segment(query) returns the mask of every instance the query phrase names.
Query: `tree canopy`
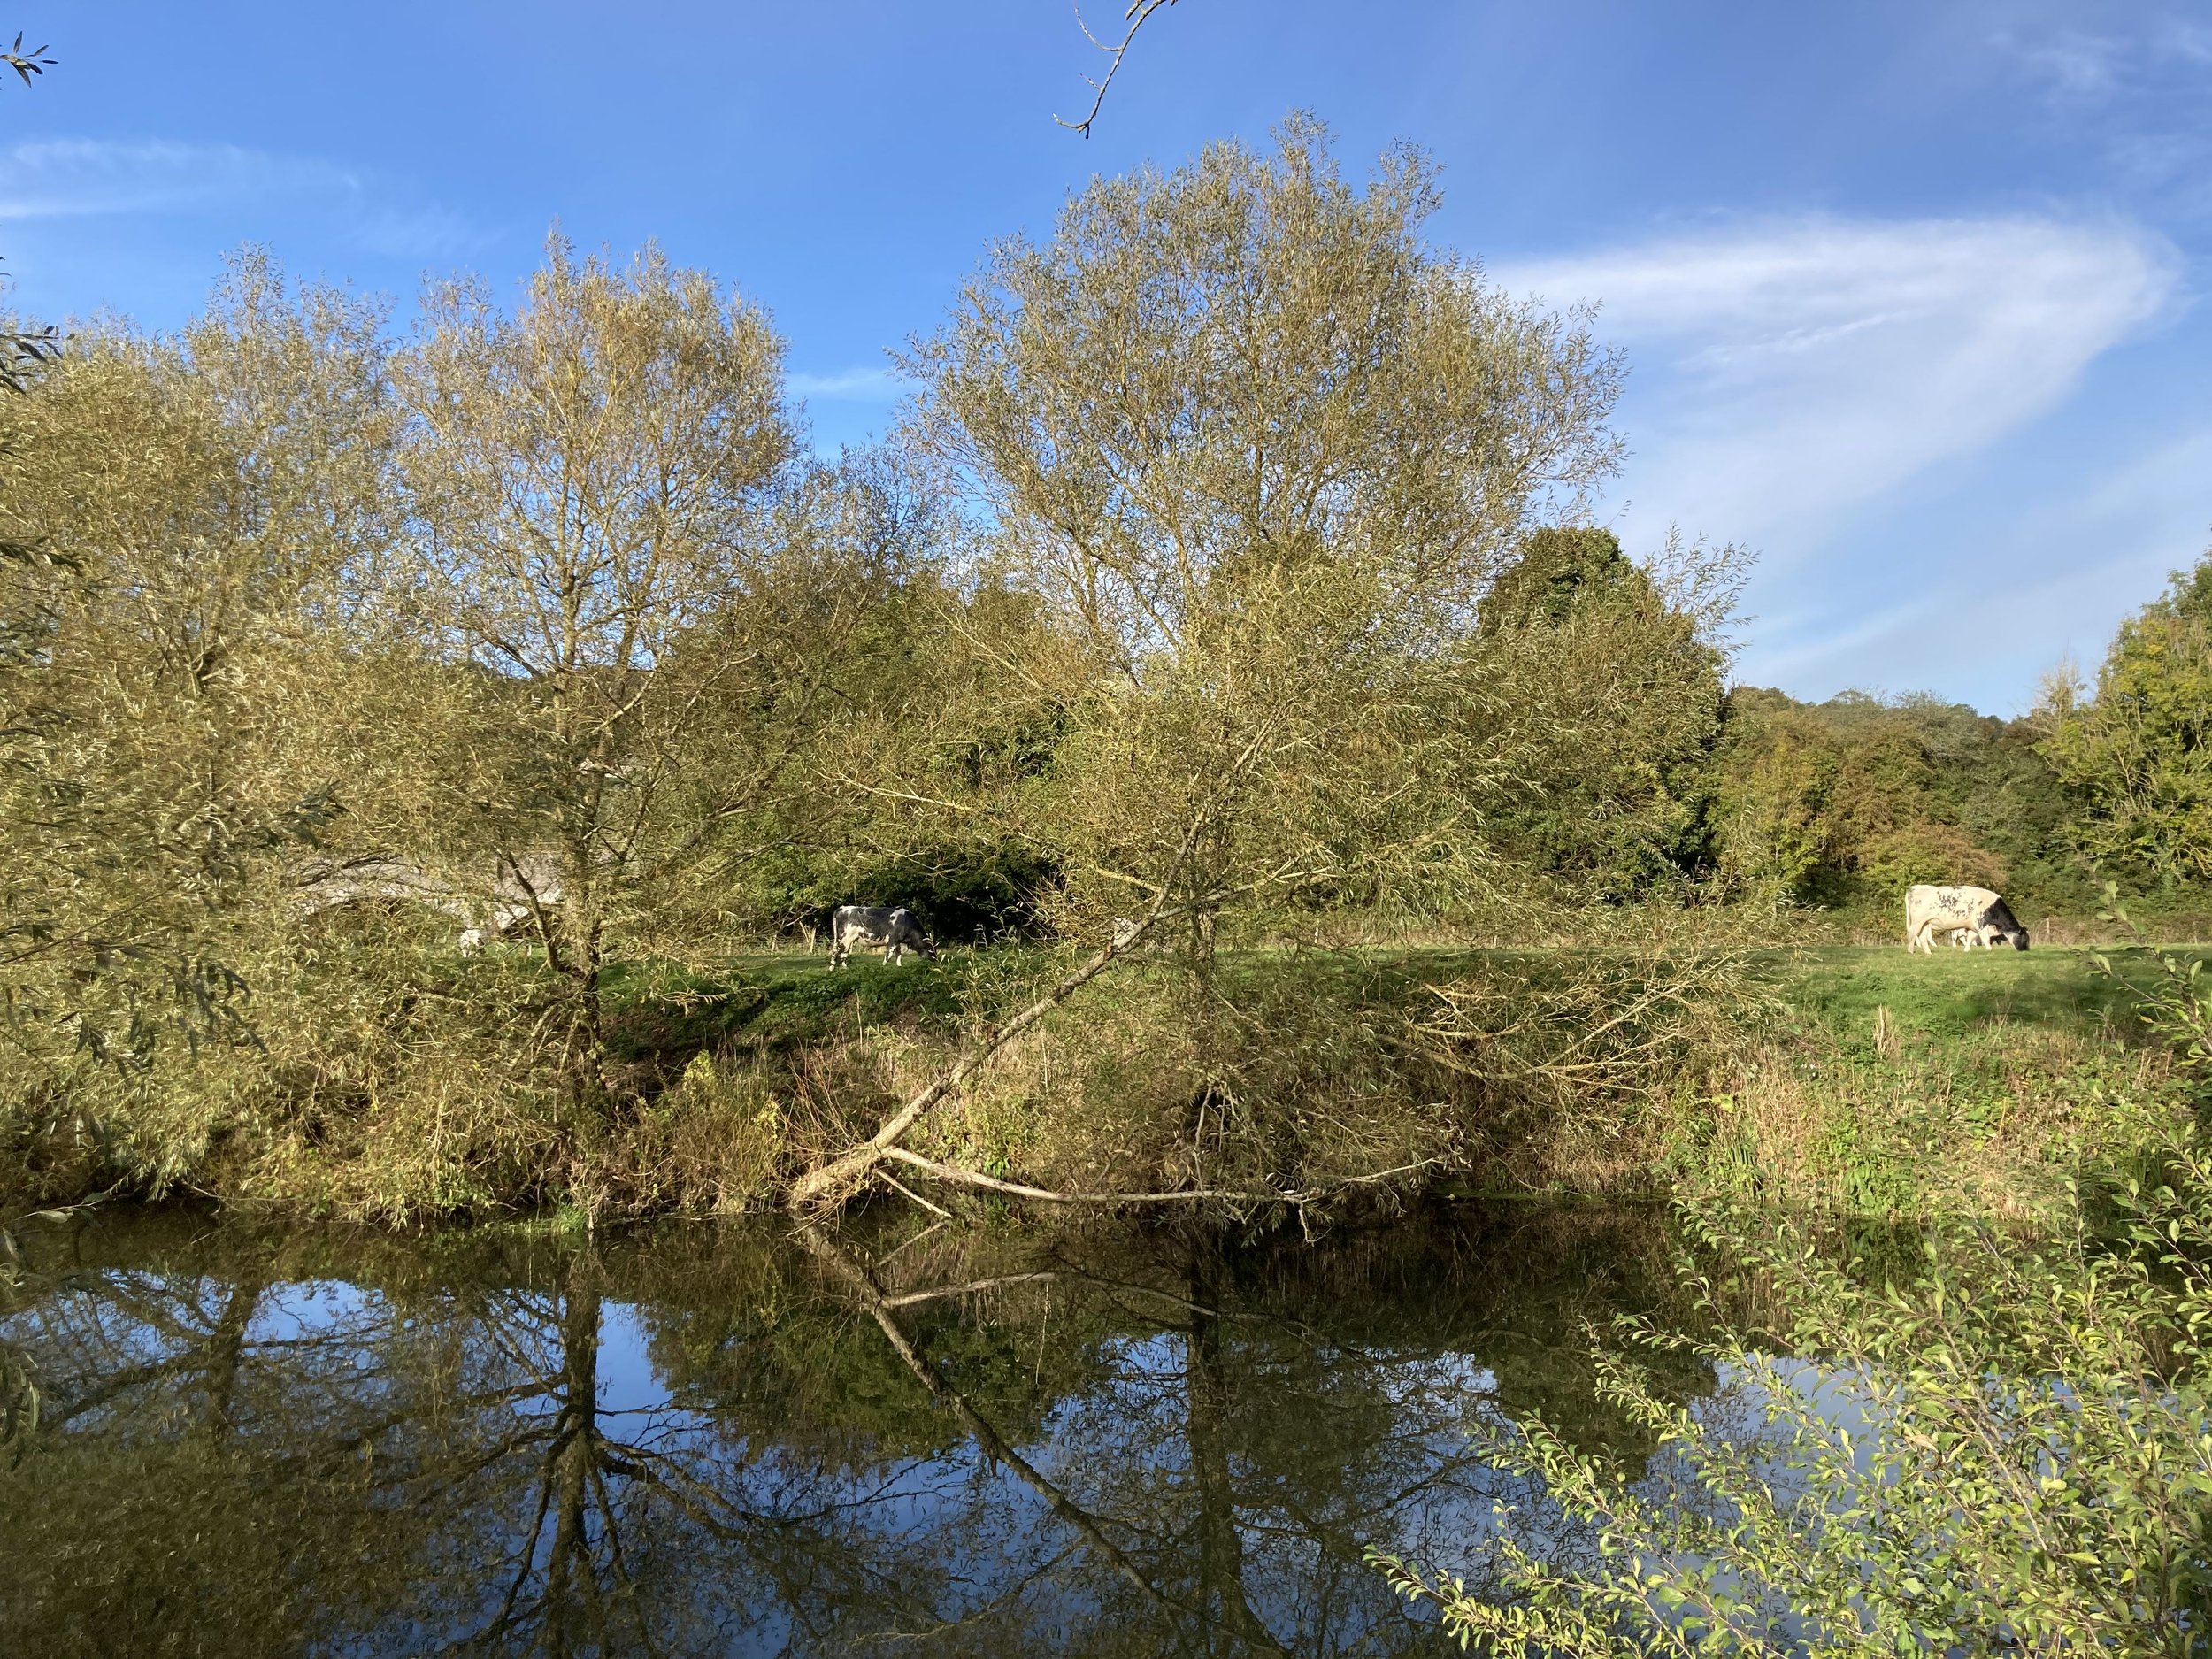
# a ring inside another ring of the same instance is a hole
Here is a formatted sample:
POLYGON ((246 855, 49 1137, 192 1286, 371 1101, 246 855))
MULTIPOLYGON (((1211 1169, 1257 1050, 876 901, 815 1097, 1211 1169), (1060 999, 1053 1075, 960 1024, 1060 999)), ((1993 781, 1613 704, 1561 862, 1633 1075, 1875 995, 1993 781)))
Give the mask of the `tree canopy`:
POLYGON ((2098 674, 2093 697, 2084 698, 2072 680, 2060 680, 2044 713, 2051 730, 2043 748, 2062 780, 2083 797, 2085 808, 2071 831, 2083 852, 2129 876, 2168 885, 2212 881, 2212 556, 2188 571, 2174 572, 2167 592, 2123 624, 2098 674))

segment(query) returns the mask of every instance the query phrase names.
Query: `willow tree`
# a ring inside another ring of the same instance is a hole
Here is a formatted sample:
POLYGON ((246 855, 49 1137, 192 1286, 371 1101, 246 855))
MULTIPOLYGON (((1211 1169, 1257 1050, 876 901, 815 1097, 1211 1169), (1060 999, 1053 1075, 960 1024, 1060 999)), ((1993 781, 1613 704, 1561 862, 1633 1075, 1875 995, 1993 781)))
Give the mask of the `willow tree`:
POLYGON ((1464 644, 1480 596, 1532 521, 1606 473, 1617 452, 1604 426, 1618 371, 1582 326, 1485 286, 1479 266, 1425 243, 1421 227, 1440 203, 1432 170, 1417 153, 1392 151, 1363 189, 1342 179, 1318 125, 1295 119, 1267 156, 1223 143, 1172 175, 1145 172, 1096 183, 1070 203, 1048 243, 1002 243, 965 290, 948 326, 911 349, 906 365, 925 384, 920 433, 969 487, 991 532, 982 569, 1033 600, 1041 626, 991 641, 1012 682, 1066 711, 1071 733, 1030 816, 1040 833, 1060 839, 1077 913, 1174 913, 1195 964, 1209 958, 1220 917, 1302 887, 1465 867, 1480 778, 1496 758, 1469 700, 1464 644))
MULTIPOLYGON (((1342 178, 1318 124, 1295 119, 1267 155, 1220 143, 1172 174, 1145 171, 1094 183, 1071 201, 1044 243, 1015 238, 995 246, 940 331, 910 345, 902 365, 921 385, 915 439, 966 493, 979 545, 967 573, 980 601, 955 622, 985 672, 978 712, 1056 734, 1050 758, 996 791, 990 810, 1048 853, 1064 880, 1054 901, 1064 933, 1100 941, 1103 954, 1052 993, 1070 993, 1125 940, 1168 934, 1203 988, 1224 928, 1284 902, 1341 892, 1460 894, 1486 871, 1482 818, 1507 755, 1489 717, 1501 688, 1471 645, 1478 600, 1532 522, 1567 507, 1616 462, 1606 424, 1619 372, 1576 315, 1555 315, 1486 285, 1479 266, 1425 242, 1421 227, 1440 203, 1433 171, 1417 153, 1394 150, 1363 188, 1342 178)), ((802 1198, 832 1192, 906 1130, 911 1105, 857 1153, 800 1184, 802 1198)))
MULTIPOLYGON (((290 288, 263 257, 236 260, 207 312, 169 338, 94 328, 0 409, 0 1010, 8 1097, 18 1105, 44 1097, 63 1115, 90 1110, 98 1079, 72 1068, 85 1058, 142 1067, 167 1031, 219 1028, 239 968, 237 926, 265 874, 314 826, 323 765, 305 727, 307 663, 336 613, 344 574, 388 534, 382 486, 392 428, 382 379, 381 308, 334 290, 290 288)), ((124 1162, 157 1174, 206 1124, 176 1122, 165 1147, 109 1124, 124 1162)))
POLYGON ((782 401, 782 342, 757 308, 649 249, 626 266, 578 255, 557 237, 511 315, 472 284, 435 288, 396 376, 409 425, 402 464, 410 528, 384 590, 388 649, 427 658, 428 672, 397 683, 376 764, 388 784, 373 807, 381 838, 440 862, 452 880, 522 888, 557 990, 549 1021, 566 1101, 594 1107, 603 1099, 605 974, 615 952, 723 849, 723 833, 786 780, 790 748, 780 711, 810 686, 803 652, 824 634, 816 560, 775 524, 774 503, 796 440, 782 401))

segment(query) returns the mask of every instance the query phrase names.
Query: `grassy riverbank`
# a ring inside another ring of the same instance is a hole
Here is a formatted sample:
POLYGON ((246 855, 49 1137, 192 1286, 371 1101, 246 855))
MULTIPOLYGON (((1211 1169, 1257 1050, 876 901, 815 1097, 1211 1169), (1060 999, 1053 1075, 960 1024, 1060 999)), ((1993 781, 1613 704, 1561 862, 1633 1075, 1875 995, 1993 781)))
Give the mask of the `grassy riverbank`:
MULTIPOLYGON (((1736 950, 1409 949, 1226 952, 1207 995, 1164 961, 1135 960, 1095 982, 1015 1042, 909 1136, 913 1153, 984 1176, 1064 1192, 1335 1190, 1348 1209, 1396 1202, 1417 1188, 1655 1196, 1680 1182, 1770 1203, 1890 1217, 1955 1210, 2031 1219, 2061 1213, 2068 1185, 2124 1177, 2154 1124, 2184 1110, 2162 1051, 2141 1041, 2125 988, 2081 949, 1912 958, 1895 947, 1736 950)), ((1052 971, 1042 952, 999 949, 891 968, 864 958, 839 972, 803 953, 731 957, 710 972, 630 972, 609 1033, 618 1108, 582 1117, 497 1060, 527 1005, 531 960, 519 951, 447 965, 439 995, 344 1008, 344 1022, 279 1008, 277 1024, 314 1038, 183 1053, 33 1133, 16 1127, 15 1200, 187 1190, 261 1206, 397 1224, 570 1208, 592 1215, 727 1214, 772 1206, 793 1179, 864 1137, 1052 971)), ((2114 955, 2122 979, 2154 972, 2143 953, 2114 955)), ((955 1190, 907 1172, 932 1202, 961 1202, 955 1190)))
MULTIPOLYGON (((2024 1219, 2059 1213, 2070 1183, 2126 1176, 2149 1125, 2182 1110, 2164 1050, 2143 1040, 2129 990, 2156 974, 2147 951, 2105 952, 2114 975, 2085 948, 1913 957, 1894 948, 1824 946, 1746 953, 1734 1029, 1692 1033, 1670 1077, 1626 1091, 1611 1077, 1539 1092, 1489 1056, 1489 1076, 1456 1071, 1407 1033, 1438 1007, 1436 988, 1486 982, 1515 989, 1570 973, 1598 952, 1435 949, 1332 953, 1245 952, 1224 959, 1221 991, 1232 1011, 1201 1021, 1179 981, 1141 974, 1098 987, 1016 1051, 936 1131, 932 1155, 1048 1185, 1110 1183, 1138 1157, 1156 1180, 1173 1169, 1156 1119, 1202 1134, 1192 1102, 1211 1091, 1311 1169, 1383 1158, 1394 1134, 1404 1162, 1435 1156, 1440 1178, 1460 1189, 1655 1194, 1677 1179, 1760 1201, 1884 1217, 1954 1208, 2024 1219)), ((640 1010, 634 1030, 641 1063, 710 1053, 717 1078, 783 1073, 798 1118, 858 1129, 941 1056, 964 1013, 990 1002, 977 963, 893 969, 868 961, 833 975, 807 956, 733 961, 716 987, 640 1010), (837 1109, 806 1095, 810 1071, 868 1079, 874 1086, 837 1109)))

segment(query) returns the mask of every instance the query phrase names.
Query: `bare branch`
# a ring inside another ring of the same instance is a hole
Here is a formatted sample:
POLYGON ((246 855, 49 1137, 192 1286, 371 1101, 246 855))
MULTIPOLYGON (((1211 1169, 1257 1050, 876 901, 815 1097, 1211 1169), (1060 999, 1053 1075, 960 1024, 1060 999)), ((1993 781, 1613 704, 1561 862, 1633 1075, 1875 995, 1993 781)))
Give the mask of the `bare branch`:
MULTIPOLYGON (((1376 1185, 1439 1166, 1443 1160, 1433 1157, 1344 1179, 1326 1187, 1293 1191, 1265 1187, 1256 1189, 1182 1188, 1152 1192, 1065 1192, 1035 1187, 936 1161, 896 1146, 884 1148, 880 1156, 921 1171, 945 1182, 1044 1202, 1102 1205, 1146 1205, 1204 1201, 1256 1205, 1284 1205, 1301 1210, 1325 1202, 1356 1187, 1376 1185)), ((971 1285, 933 1295, 984 1287, 971 1285)))
POLYGON ((1103 104, 1108 90, 1140 28, 1159 8, 1176 4, 1178 0, 1133 0, 1125 12, 1125 31, 1117 44, 1100 41, 1083 20, 1079 6, 1076 8, 1077 20, 1087 40, 1110 59, 1104 76, 1094 81, 1086 76, 1087 83, 1094 88, 1094 101, 1086 117, 1077 123, 1055 115, 1054 121, 1064 128, 1079 133, 1087 140, 1103 104))
POLYGON ((1034 1187, 935 1161, 895 1146, 883 1148, 881 1156, 920 1170, 942 1181, 1041 1202, 1075 1204, 1133 1205, 1217 1200, 1232 1202, 1277 1203, 1297 1202, 1297 1195, 1273 1191, 1193 1188, 1148 1192, 1070 1193, 1034 1187))
POLYGON ((879 1172, 879 1178, 888 1186, 920 1208, 946 1220, 953 1219, 951 1212, 917 1194, 890 1176, 879 1172))

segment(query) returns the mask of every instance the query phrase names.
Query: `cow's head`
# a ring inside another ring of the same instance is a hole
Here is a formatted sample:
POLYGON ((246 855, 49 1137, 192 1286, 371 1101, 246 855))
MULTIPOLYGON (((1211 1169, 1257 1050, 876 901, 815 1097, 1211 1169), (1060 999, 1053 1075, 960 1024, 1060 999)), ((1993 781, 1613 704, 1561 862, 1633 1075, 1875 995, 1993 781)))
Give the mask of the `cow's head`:
POLYGON ((912 949, 927 959, 935 959, 939 954, 938 949, 922 926, 918 919, 910 910, 901 907, 894 914, 890 927, 892 936, 899 941, 902 948, 912 949))
POLYGON ((1993 901, 1988 907, 1982 918, 1985 941, 1993 934, 2002 938, 2017 950, 2024 951, 2029 949, 2029 934, 2001 898, 1993 901))

